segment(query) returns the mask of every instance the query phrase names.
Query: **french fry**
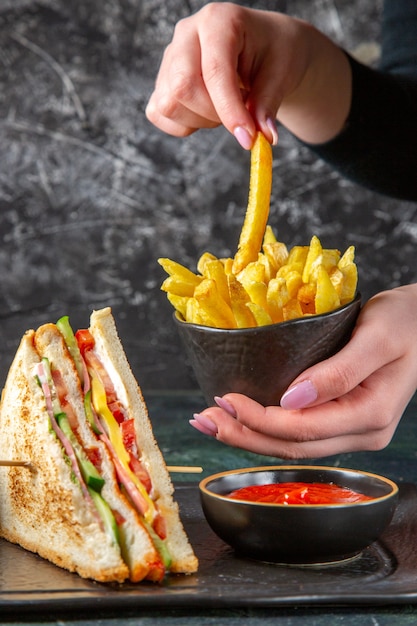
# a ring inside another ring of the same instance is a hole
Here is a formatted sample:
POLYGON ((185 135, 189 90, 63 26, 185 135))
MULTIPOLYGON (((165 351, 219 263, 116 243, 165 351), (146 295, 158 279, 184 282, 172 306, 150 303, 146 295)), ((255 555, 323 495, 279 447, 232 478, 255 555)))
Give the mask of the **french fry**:
POLYGON ((205 273, 205 267, 208 262, 217 260, 216 256, 208 252, 204 252, 200 257, 197 263, 197 271, 202 275, 206 274, 205 273))
POLYGON ((161 289, 170 293, 180 296, 192 296, 195 288, 201 281, 202 277, 195 274, 190 270, 182 265, 176 262, 166 258, 161 258, 157 261, 170 276, 162 283, 161 289))
POLYGON ((269 224, 267 224, 264 235, 263 240, 262 247, 266 244, 273 243, 277 242, 277 240, 274 232, 272 228, 269 224))
POLYGON ((308 283, 310 280, 310 275, 312 270, 315 263, 317 266, 317 261, 321 262, 323 251, 320 240, 315 236, 313 236, 310 243, 306 257, 302 275, 302 279, 303 283, 308 283))
POLYGON ((296 298, 297 294, 303 283, 302 276, 296 269, 288 272, 285 278, 288 292, 291 299, 296 298))
POLYGON ((175 309, 180 314, 183 319, 186 319, 187 315, 187 304, 190 298, 186 296, 179 296, 175 294, 168 292, 167 297, 169 301, 175 309))
POLYGON ((194 297, 197 301, 199 305, 200 315, 208 320, 207 325, 220 328, 233 328, 237 326, 230 306, 225 302, 221 296, 214 280, 209 278, 204 278, 194 291, 194 297))
POLYGON ((273 323, 271 318, 267 311, 264 308, 253 302, 248 302, 246 305, 253 315, 256 321, 256 325, 259 326, 269 325, 273 323))
POLYGON ((178 263, 167 258, 159 258, 158 262, 170 276, 176 275, 180 279, 182 279, 187 282, 197 285, 201 282, 201 277, 195 274, 190 270, 184 266, 178 263))
POLYGON ((350 263, 340 268, 343 275, 342 287, 340 294, 340 301, 342 305, 343 305, 351 301, 354 297, 356 291, 357 281, 358 280, 357 267, 354 263, 350 263))
POLYGON ((203 320, 199 309, 199 305, 196 299, 193 297, 188 299, 187 303, 185 320, 190 323, 197 324, 204 324, 204 320, 203 320))
POLYGON ((203 275, 207 278, 210 278, 215 281, 218 290, 220 295, 226 303, 230 306, 231 303, 230 300, 228 284, 224 266, 220 260, 216 259, 214 260, 210 260, 205 263, 203 275))
POLYGON ((288 292, 285 278, 274 278, 269 281, 267 289, 267 302, 268 312, 274 324, 283 321, 283 308, 290 298, 288 292))
POLYGON ((272 180, 272 151, 271 146, 263 134, 258 132, 254 145, 251 151, 251 160, 249 194, 248 203, 236 253, 234 258, 232 271, 236 275, 249 263, 256 260, 261 247, 269 215, 272 180))
POLYGON ((289 300, 287 304, 283 308, 283 317, 284 321, 286 321, 303 317, 303 313, 300 302, 296 298, 292 298, 294 299, 289 300))
POLYGON ((288 251, 286 245, 283 243, 275 241, 276 242, 269 242, 263 244, 263 252, 275 274, 279 269, 287 263, 288 257, 288 251))
POLYGON ((237 328, 247 328, 256 326, 256 321, 251 311, 246 305, 250 300, 249 296, 243 286, 232 273, 227 276, 227 277, 231 307, 236 323, 237 328))
POLYGON ((176 275, 172 275, 165 279, 161 286, 161 290, 165 291, 178 296, 192 297, 197 284, 188 282, 181 278, 176 275))
POLYGON ((317 281, 315 301, 315 306, 316 314, 324 313, 332 310, 340 306, 340 299, 331 281, 329 276, 323 266, 320 266, 317 277, 317 281))
POLYGON ((352 263, 353 263, 354 259, 355 250, 354 246, 349 246, 339 261, 338 264, 339 269, 340 269, 352 263))

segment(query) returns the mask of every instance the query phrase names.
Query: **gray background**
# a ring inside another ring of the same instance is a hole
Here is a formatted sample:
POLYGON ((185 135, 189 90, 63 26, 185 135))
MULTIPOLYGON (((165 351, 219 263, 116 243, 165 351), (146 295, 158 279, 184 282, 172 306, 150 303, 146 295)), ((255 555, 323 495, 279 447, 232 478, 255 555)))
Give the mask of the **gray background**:
MULTIPOLYGON (((126 351, 144 392, 196 388, 171 319, 173 311, 159 287, 165 275, 157 263, 158 256, 171 257, 192 268, 205 249, 222 256, 233 254, 243 219, 248 191, 249 157, 224 130, 202 131, 187 139, 170 138, 151 126, 143 115, 164 47, 169 41, 176 21, 206 4, 197 0, 25 0, 0 0, 0 385, 2 384, 23 331, 68 313, 74 327, 87 327, 91 309, 112 306, 126 351)), ((326 247, 356 246, 361 290, 365 299, 377 291, 415 280, 416 205, 380 196, 348 182, 298 144, 284 129, 280 129, 280 144, 274 150, 274 175, 270 222, 281 240, 289 245, 306 243, 316 233, 326 247)), ((362 59, 374 64, 378 56, 381 1, 361 0, 266 0, 240 3, 252 7, 279 10, 308 19, 362 59)))

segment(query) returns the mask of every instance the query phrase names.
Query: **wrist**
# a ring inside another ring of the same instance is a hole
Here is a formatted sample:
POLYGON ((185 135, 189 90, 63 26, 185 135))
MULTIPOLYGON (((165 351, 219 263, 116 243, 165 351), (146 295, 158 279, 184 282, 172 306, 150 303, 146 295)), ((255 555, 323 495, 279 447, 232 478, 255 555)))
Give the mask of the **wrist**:
POLYGON ((303 77, 297 86, 283 101, 278 112, 278 119, 292 133, 305 143, 316 144, 324 143, 334 138, 343 128, 348 117, 351 103, 352 85, 351 67, 345 52, 310 24, 301 23, 301 34, 303 45, 308 61, 303 77))

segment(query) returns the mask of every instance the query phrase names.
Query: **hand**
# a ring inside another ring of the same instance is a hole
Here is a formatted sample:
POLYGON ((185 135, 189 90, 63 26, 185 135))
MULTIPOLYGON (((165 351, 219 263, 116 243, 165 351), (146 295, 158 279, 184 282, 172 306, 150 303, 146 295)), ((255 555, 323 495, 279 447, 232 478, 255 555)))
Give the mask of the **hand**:
POLYGON ((227 444, 261 454, 291 459, 322 457, 349 451, 382 449, 390 442, 403 413, 417 387, 417 283, 383 292, 371 298, 362 310, 350 342, 336 355, 304 371, 291 385, 281 400, 282 406, 264 407, 241 394, 229 394, 216 401, 222 406, 208 408, 191 421, 196 428, 227 444))
POLYGON ((210 128, 223 124, 247 150, 251 148, 257 130, 261 130, 272 143, 277 143, 276 117, 302 140, 312 143, 320 143, 332 138, 342 127, 349 112, 351 83, 350 68, 345 54, 326 37, 306 22, 278 13, 249 9, 229 3, 210 3, 194 15, 178 22, 172 41, 165 51, 154 90, 146 110, 147 118, 163 131, 182 138, 201 128, 210 128))

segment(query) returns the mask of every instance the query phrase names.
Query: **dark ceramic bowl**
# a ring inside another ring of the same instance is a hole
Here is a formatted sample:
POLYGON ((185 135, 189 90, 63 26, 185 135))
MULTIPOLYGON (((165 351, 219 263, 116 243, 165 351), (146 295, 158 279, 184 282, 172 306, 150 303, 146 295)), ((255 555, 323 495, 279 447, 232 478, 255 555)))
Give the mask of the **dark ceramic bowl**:
POLYGON ((309 565, 328 564, 356 557, 378 538, 391 521, 398 499, 398 486, 390 480, 381 476, 359 471, 339 468, 315 466, 273 466, 233 470, 213 475, 202 480, 199 486, 202 506, 206 519, 214 532, 240 555, 258 560, 293 565, 309 565), (372 496, 372 500, 347 504, 310 505, 306 504, 292 505, 247 502, 226 497, 233 490, 253 484, 259 485, 279 482, 330 482, 372 496))
POLYGON ((174 313, 174 319, 198 383, 209 405, 213 405, 214 395, 221 396, 229 392, 243 393, 265 406, 279 404, 282 395, 292 381, 305 369, 335 354, 348 342, 361 307, 361 301, 359 293, 352 302, 331 312, 255 328, 226 330, 188 323, 181 320, 174 313))

